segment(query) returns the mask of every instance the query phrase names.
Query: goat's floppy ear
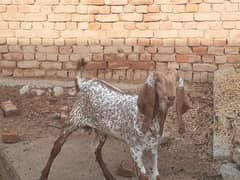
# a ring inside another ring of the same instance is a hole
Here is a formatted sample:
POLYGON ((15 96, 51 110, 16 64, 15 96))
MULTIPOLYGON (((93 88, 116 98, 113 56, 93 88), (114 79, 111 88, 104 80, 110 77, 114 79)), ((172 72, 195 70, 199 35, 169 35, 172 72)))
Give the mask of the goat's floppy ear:
POLYGON ((179 78, 178 85, 176 91, 176 108, 178 121, 179 129, 179 133, 181 133, 181 134, 185 132, 185 127, 183 119, 182 121, 182 116, 189 108, 190 110, 191 105, 189 97, 186 94, 184 90, 184 83, 183 79, 179 78))
POLYGON ((155 83, 155 79, 154 74, 150 74, 147 79, 139 93, 137 104, 140 112, 144 115, 144 119, 142 123, 143 132, 146 132, 149 128, 154 115, 155 108, 156 104, 156 102, 155 102, 157 98, 155 97, 157 96, 156 92, 155 83))

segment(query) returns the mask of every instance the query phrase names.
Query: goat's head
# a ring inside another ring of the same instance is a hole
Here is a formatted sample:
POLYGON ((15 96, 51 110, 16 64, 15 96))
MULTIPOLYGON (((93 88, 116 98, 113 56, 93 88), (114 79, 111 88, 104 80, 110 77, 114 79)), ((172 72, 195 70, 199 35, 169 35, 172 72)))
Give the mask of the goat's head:
MULTIPOLYGON (((181 116, 190 106, 188 98, 184 92, 184 88, 180 86, 184 84, 182 79, 178 77, 176 71, 168 71, 165 73, 155 72, 150 74, 146 80, 143 87, 140 91, 138 99, 138 107, 140 112, 144 115, 143 130, 146 132, 149 128, 151 123, 156 116, 160 117, 160 134, 162 134, 165 119, 166 119, 168 108, 174 104, 174 100, 177 99, 177 116, 181 116), (180 93, 180 88, 183 92, 180 93), (182 110, 183 108, 184 106, 184 110, 182 110)), ((184 125, 181 117, 178 117, 180 127, 179 132, 184 133, 184 125)))

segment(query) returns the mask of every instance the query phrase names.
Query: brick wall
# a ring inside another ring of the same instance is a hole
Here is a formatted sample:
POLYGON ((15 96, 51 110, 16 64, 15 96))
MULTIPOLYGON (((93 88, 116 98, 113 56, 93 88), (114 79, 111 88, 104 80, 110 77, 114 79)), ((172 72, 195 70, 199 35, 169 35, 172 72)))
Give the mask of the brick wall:
POLYGON ((139 80, 145 78, 149 70, 161 70, 170 67, 179 68, 185 79, 200 82, 212 81, 214 71, 224 66, 235 65, 240 62, 239 48, 240 42, 240 0, 0 0, 0 70, 1 76, 27 77, 51 77, 70 78, 75 76, 76 62, 83 57, 89 62, 85 75, 108 79, 116 79, 139 80))

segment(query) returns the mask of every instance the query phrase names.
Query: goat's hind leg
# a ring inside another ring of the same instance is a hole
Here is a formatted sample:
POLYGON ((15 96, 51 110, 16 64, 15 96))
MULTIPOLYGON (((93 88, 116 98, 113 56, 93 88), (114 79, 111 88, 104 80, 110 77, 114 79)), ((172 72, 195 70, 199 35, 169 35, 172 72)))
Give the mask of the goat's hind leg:
POLYGON ((115 179, 111 173, 107 168, 105 162, 103 161, 102 154, 102 149, 106 141, 107 137, 107 135, 101 135, 97 134, 98 141, 97 143, 99 144, 97 144, 95 152, 96 158, 97 161, 102 170, 103 173, 106 180, 115 180, 115 179))
POLYGON ((60 152, 63 145, 65 143, 67 139, 74 131, 78 129, 79 128, 73 125, 68 125, 62 129, 59 136, 55 142, 50 154, 49 158, 48 159, 47 163, 42 171, 41 175, 40 180, 47 180, 49 175, 50 169, 52 165, 52 164, 56 157, 59 153, 60 152))

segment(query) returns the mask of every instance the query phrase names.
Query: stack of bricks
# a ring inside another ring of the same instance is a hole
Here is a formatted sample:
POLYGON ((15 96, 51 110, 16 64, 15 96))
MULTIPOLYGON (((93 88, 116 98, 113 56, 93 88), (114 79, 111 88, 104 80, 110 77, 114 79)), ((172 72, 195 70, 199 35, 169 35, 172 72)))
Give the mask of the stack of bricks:
POLYGON ((85 58, 89 63, 85 72, 85 76, 98 77, 103 79, 128 80, 141 80, 145 78, 149 71, 155 70, 159 71, 169 68, 178 68, 186 80, 198 82, 211 82, 213 78, 213 71, 226 66, 236 66, 240 61, 239 47, 240 43, 240 0, 0 0, 0 76, 55 78, 73 78, 76 73, 76 64, 81 58, 85 58))

